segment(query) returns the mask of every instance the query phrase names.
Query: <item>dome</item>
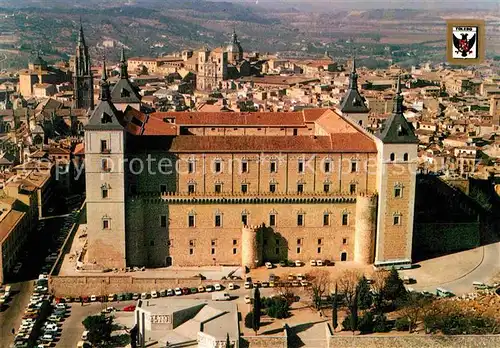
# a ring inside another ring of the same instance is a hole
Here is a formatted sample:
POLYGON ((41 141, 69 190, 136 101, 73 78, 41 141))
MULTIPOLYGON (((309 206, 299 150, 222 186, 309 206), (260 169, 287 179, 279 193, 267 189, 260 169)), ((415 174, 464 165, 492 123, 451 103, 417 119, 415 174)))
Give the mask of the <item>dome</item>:
POLYGON ((227 52, 232 53, 240 53, 241 51, 240 47, 237 44, 233 43, 229 43, 226 49, 227 52))

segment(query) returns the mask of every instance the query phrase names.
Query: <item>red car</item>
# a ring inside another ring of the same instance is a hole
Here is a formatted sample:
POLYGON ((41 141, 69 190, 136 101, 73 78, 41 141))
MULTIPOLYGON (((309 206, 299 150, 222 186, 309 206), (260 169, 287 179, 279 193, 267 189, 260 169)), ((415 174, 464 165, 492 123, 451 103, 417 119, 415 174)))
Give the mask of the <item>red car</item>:
POLYGON ((190 289, 186 287, 182 288, 182 293, 183 295, 187 295, 190 294, 190 289))
POLYGON ((134 305, 130 305, 125 307, 124 306, 123 311, 127 312, 131 312, 135 311, 136 306, 134 305))

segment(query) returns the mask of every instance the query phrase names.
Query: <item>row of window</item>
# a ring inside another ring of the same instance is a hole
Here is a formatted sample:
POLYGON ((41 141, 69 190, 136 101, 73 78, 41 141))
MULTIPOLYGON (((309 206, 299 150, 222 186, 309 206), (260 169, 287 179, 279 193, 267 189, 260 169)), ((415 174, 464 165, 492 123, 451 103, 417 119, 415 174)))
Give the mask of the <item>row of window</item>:
MULTIPOLYGON (((299 213, 297 216, 297 227, 305 227, 305 214, 299 213)), ((269 227, 277 227, 277 214, 269 214, 269 227)), ((349 226, 349 213, 345 212, 341 216, 341 226, 349 226)), ((196 226, 196 215, 190 214, 188 217, 188 227, 195 228, 196 226)), ((398 213, 394 213, 393 218, 393 225, 402 225, 402 216, 398 213)), ((323 226, 331 226, 331 218, 329 213, 325 213, 322 220, 323 226)), ((111 228, 111 220, 108 218, 102 218, 102 229, 106 230, 111 228)), ((222 227, 222 214, 216 214, 214 221, 214 227, 222 227)), ((160 226, 166 229, 167 225, 167 216, 163 214, 160 218, 160 226)), ((248 214, 242 214, 241 217, 242 224, 246 226, 248 225, 248 214)))
MULTIPOLYGON (((214 215, 214 227, 223 227, 223 221, 221 212, 214 215)), ((296 223, 298 227, 305 227, 305 213, 298 213, 296 223)), ((190 213, 188 216, 188 227, 196 228, 196 217, 195 213, 190 213)), ((322 226, 331 226, 331 214, 326 212, 325 212, 322 219, 322 226)), ((269 216, 269 227, 276 227, 278 222, 276 213, 270 213, 269 216)), ((349 225, 349 212, 344 212, 341 216, 341 225, 345 226, 349 225)), ((242 213, 241 217, 241 221, 243 225, 247 226, 249 222, 249 217, 247 213, 242 213)), ((160 227, 167 227, 167 220, 166 216, 161 216, 160 223, 160 227)))
MULTIPOLYGON (((274 160, 269 163, 269 173, 278 173, 278 160, 274 160)), ((333 169, 332 162, 326 160, 323 164, 323 173, 331 173, 333 169)), ((303 174, 305 171, 306 162, 303 160, 298 160, 297 167, 297 172, 303 174)), ((240 173, 249 173, 249 161, 241 161, 240 173)), ((110 167, 110 159, 106 158, 102 158, 101 165, 102 170, 107 171, 110 167)), ((213 167, 214 173, 222 173, 222 161, 215 161, 213 167)), ((196 172, 195 161, 188 161, 188 173, 192 174, 196 172)), ((101 140, 101 153, 110 153, 106 140, 101 140)), ((131 163, 133 171, 137 173, 140 171, 140 161, 136 161, 132 160, 131 163)), ((352 160, 350 166, 350 172, 354 173, 358 171, 358 163, 356 160, 352 160)), ((164 172, 168 171, 169 163, 159 162, 160 170, 164 172)))
MULTIPOLYGON (((409 156, 408 153, 404 153, 403 156, 403 161, 406 162, 409 160, 409 156)), ((390 156, 390 161, 394 161, 396 160, 396 156, 395 153, 391 153, 390 156)))

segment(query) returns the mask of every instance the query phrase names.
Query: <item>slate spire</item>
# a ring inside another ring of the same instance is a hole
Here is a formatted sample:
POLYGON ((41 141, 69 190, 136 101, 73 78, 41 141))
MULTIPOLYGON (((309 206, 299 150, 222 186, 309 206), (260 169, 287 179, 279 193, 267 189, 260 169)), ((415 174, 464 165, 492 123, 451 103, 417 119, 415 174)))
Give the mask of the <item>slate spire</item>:
POLYGON ((103 63, 102 68, 100 86, 100 98, 98 98, 102 101, 107 101, 111 100, 109 82, 108 84, 107 78, 106 63, 104 59, 103 58, 103 63))
POLYGON ((124 48, 122 47, 121 51, 120 66, 120 77, 123 79, 127 79, 128 77, 128 69, 127 62, 125 56, 124 48))

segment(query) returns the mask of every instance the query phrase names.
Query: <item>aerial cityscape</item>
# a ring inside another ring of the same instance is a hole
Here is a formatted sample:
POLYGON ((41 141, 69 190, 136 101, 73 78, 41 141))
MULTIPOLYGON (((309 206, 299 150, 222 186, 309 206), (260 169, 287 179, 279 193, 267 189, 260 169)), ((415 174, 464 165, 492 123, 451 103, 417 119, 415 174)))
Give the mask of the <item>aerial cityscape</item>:
POLYGON ((73 1, 0 0, 0 348, 93 347, 198 347, 202 348, 275 347, 500 347, 500 3, 493 1, 466 2, 342 1, 153 0, 73 1))

